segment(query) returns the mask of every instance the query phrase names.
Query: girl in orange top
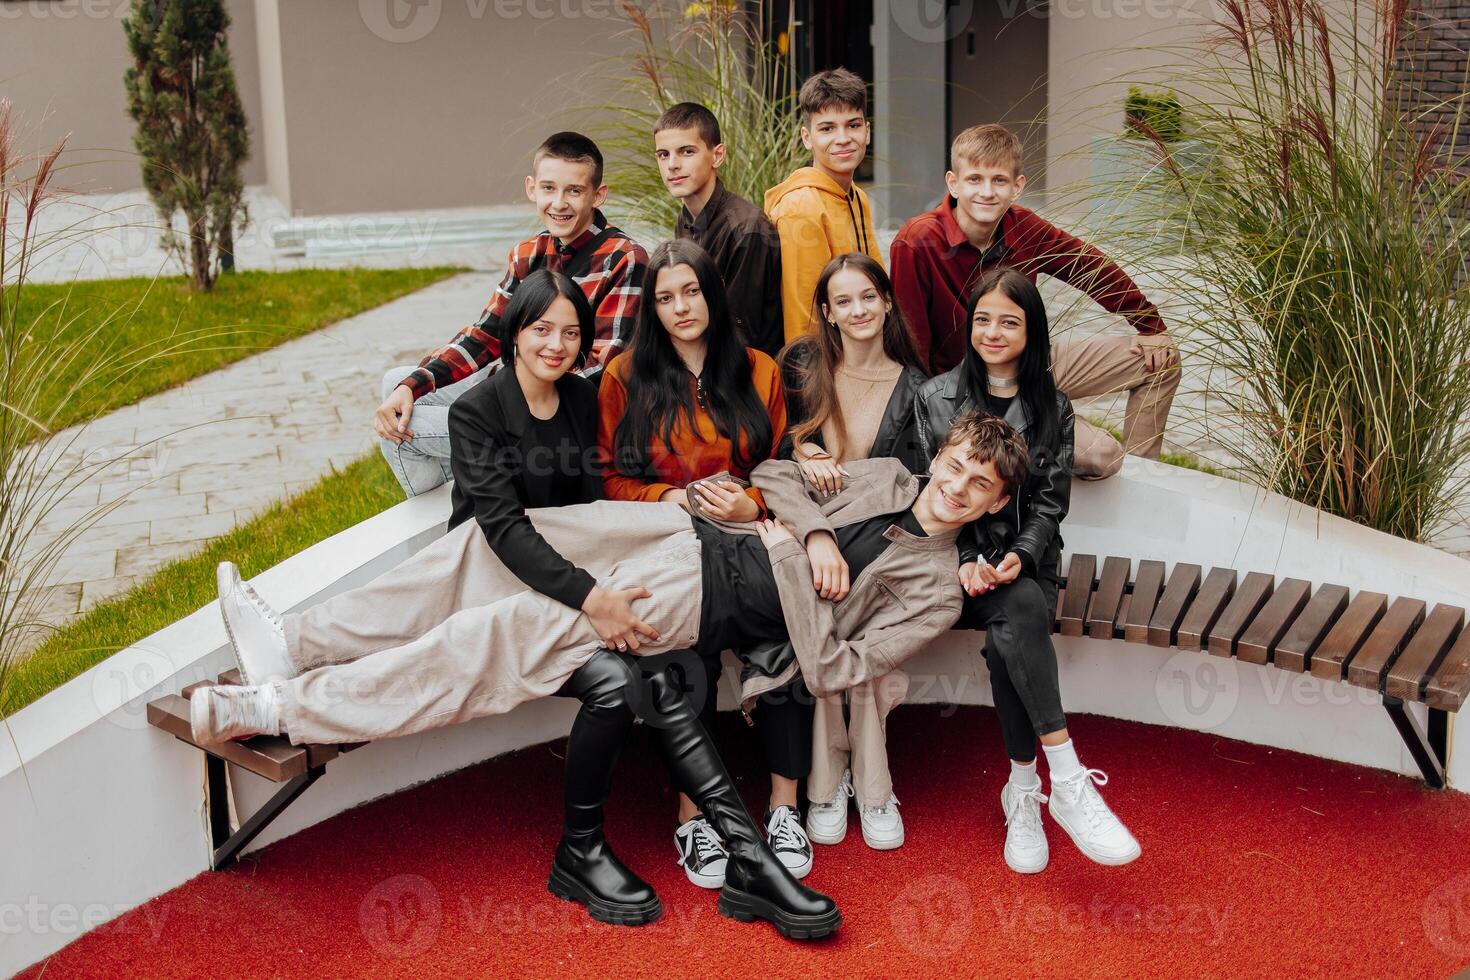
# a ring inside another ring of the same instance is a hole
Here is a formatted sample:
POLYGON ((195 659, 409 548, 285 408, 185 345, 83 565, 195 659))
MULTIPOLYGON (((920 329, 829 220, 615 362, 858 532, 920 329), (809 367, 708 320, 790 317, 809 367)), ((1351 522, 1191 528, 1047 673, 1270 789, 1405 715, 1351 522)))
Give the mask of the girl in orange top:
MULTIPOLYGON (((723 284, 710 256, 689 240, 676 240, 659 245, 649 261, 639 319, 628 351, 616 358, 605 371, 600 390, 600 445, 608 460, 603 484, 608 499, 687 503, 685 487, 723 472, 744 480, 758 463, 774 456, 786 426, 786 409, 777 366, 767 354, 744 346, 728 311, 723 284)), ((726 520, 749 521, 765 515, 760 491, 730 482, 703 483, 694 488, 705 510, 726 520)))
MULTIPOLYGON (((609 499, 677 503, 689 509, 693 494, 704 513, 729 521, 751 521, 766 516, 761 493, 731 480, 711 481, 719 473, 747 481, 752 468, 775 455, 786 428, 786 407, 777 366, 767 354, 745 347, 727 307, 725 287, 710 256, 690 240, 676 240, 659 245, 649 260, 639 317, 630 347, 605 369, 599 393, 599 444, 605 456, 604 489, 609 499)), ((811 768, 812 697, 800 680, 761 697, 749 716, 763 745, 773 784, 765 824, 772 851, 797 878, 811 870, 812 852, 796 808, 798 784, 811 768)), ((688 797, 681 794, 675 844, 690 882, 718 889, 724 885, 724 844, 688 797)), ((705 727, 712 731, 721 666, 720 651, 700 648, 705 677, 694 693, 705 727)))

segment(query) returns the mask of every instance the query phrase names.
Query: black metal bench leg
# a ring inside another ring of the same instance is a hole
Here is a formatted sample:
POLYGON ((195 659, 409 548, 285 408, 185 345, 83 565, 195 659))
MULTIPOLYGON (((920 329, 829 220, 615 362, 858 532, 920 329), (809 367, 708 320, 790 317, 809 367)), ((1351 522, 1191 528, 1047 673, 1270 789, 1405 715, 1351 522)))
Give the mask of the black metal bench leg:
POLYGON ((212 852, 211 869, 219 871, 233 864, 238 854, 266 828, 271 822, 325 772, 324 766, 311 769, 287 782, 254 814, 231 835, 230 828, 226 765, 223 759, 206 753, 208 783, 207 790, 212 852))
POLYGON ((1383 700, 1384 706, 1404 742, 1420 769, 1426 783, 1430 788, 1441 789, 1446 786, 1445 765, 1447 758, 1447 712, 1430 708, 1428 714, 1428 733, 1426 734, 1400 698, 1385 696, 1383 700))

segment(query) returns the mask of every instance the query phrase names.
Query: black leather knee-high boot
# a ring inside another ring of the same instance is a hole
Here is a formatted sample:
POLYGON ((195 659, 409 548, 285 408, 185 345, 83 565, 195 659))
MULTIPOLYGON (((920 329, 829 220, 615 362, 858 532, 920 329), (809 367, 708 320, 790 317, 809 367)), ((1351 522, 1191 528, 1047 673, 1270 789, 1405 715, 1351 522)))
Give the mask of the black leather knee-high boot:
POLYGON ((603 835, 603 808, 609 796, 615 764, 635 718, 628 702, 629 685, 635 683, 633 670, 615 654, 602 649, 570 678, 557 695, 577 697, 583 702, 567 742, 564 828, 548 881, 548 891, 562 898, 584 904, 593 918, 613 924, 639 925, 655 921, 663 911, 655 890, 615 858, 603 835))
POLYGON ((720 894, 718 908, 721 914, 740 921, 767 920, 783 935, 795 939, 821 938, 837 930, 841 923, 841 914, 832 899, 797 882, 772 852, 745 807, 707 732, 668 671, 658 671, 648 680, 654 716, 646 719, 659 734, 665 757, 678 785, 682 786, 724 840, 729 851, 725 885, 720 894))

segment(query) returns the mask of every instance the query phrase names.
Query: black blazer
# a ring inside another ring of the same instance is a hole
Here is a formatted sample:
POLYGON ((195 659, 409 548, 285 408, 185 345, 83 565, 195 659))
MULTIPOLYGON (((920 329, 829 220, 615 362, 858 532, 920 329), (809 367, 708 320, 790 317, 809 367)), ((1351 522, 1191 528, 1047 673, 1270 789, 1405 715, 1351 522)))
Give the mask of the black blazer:
MULTIPOLYGON (((889 398, 868 458, 892 457, 900 460, 913 474, 922 475, 927 473, 929 459, 917 437, 917 428, 913 420, 916 394, 928 380, 927 376, 917 367, 905 367, 889 398)), ((777 454, 777 458, 790 459, 794 456, 794 444, 790 434, 792 428, 810 416, 803 402, 800 390, 802 369, 818 354, 814 343, 797 341, 786 348, 780 361, 783 387, 787 408, 788 430, 782 437, 777 454)), ((819 430, 809 440, 826 449, 819 430)))
MULTIPOLYGON (((530 588, 578 610, 595 584, 593 577, 564 558, 540 535, 524 511, 546 505, 549 501, 530 499, 524 476, 525 438, 532 416, 514 370, 502 369, 461 396, 450 407, 451 466, 454 478, 451 529, 474 517, 492 550, 508 569, 530 588)), ((576 481, 575 503, 585 503, 603 498, 602 481, 597 461, 597 388, 586 379, 570 372, 557 381, 557 389, 580 449, 576 456, 582 471, 566 477, 576 481)))

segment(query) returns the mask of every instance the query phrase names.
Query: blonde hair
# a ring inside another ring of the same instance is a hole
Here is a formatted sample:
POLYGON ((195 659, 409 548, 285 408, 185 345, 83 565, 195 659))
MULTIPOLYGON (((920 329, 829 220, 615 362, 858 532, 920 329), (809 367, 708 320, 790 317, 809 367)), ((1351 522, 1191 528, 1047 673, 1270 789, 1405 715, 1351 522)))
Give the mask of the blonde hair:
POLYGON ((1022 142, 1013 132, 998 124, 985 124, 969 127, 956 136, 951 145, 950 158, 950 169, 958 173, 963 163, 1008 165, 1014 174, 1020 174, 1023 149, 1022 142))

